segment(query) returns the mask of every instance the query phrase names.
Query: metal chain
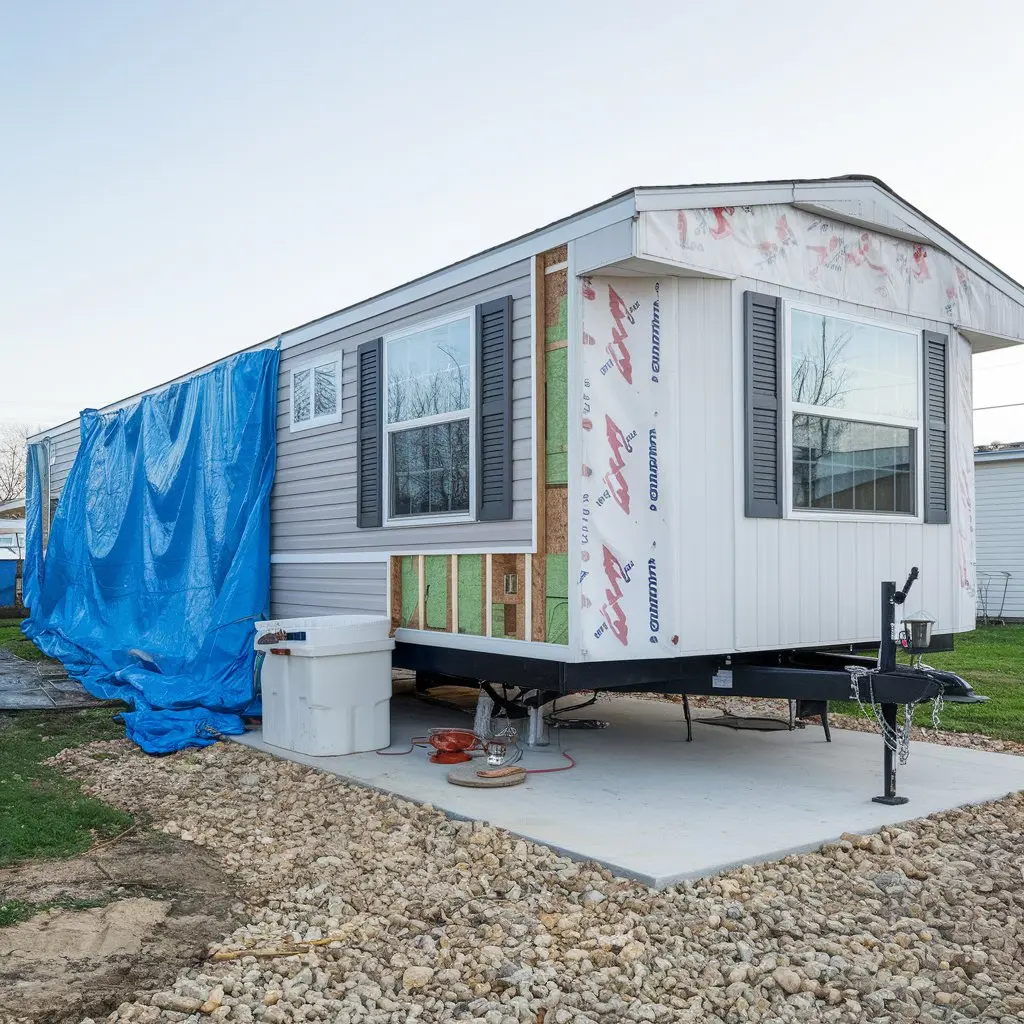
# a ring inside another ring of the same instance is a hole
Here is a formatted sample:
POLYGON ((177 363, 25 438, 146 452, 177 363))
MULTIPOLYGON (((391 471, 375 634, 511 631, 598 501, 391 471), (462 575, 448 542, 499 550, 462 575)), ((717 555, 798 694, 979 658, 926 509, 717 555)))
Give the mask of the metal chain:
MULTIPOLYGON (((885 745, 896 755, 901 766, 905 766, 909 759, 910 741, 913 724, 914 711, 919 701, 903 705, 903 721, 901 725, 897 719, 896 729, 891 728, 885 719, 875 698, 873 688, 873 678, 879 669, 870 669, 864 666, 853 665, 847 667, 851 680, 851 696, 856 702, 861 712, 867 715, 867 710, 860 696, 860 681, 866 677, 868 684, 868 696, 871 715, 879 725, 885 745)), ((937 730, 941 728, 940 718, 944 702, 942 692, 933 697, 931 717, 933 728, 937 730)))

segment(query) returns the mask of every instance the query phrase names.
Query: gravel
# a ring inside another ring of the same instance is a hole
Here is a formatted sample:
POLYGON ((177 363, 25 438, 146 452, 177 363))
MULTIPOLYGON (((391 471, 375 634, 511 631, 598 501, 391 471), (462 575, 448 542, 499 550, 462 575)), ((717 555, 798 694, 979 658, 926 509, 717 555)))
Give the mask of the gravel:
POLYGON ((475 1024, 599 1024, 616 1021, 689 1022, 1018 1021, 1024 1018, 1023 794, 863 836, 849 834, 819 851, 657 892, 590 864, 578 864, 481 822, 453 821, 433 809, 344 783, 332 776, 230 743, 156 759, 117 741, 64 751, 53 760, 86 782, 87 792, 150 817, 157 829, 207 848, 219 856, 247 898, 246 923, 211 951, 251 951, 232 960, 199 962, 163 992, 144 992, 109 1016, 109 1021, 168 1022, 395 1024, 471 1021, 475 1024), (312 943, 285 957, 250 955, 291 943, 312 943))

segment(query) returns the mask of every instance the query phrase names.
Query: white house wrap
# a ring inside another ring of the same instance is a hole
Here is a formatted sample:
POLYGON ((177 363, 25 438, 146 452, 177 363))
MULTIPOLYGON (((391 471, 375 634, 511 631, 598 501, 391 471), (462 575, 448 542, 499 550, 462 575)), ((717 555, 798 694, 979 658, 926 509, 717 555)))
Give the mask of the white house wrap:
POLYGON ((666 657, 678 653, 676 618, 672 602, 676 587, 672 527, 676 495, 673 473, 663 470, 665 456, 677 451, 676 374, 673 346, 661 346, 662 335, 675 339, 674 281, 666 289, 658 279, 593 277, 582 280, 583 333, 580 353, 582 484, 578 538, 580 552, 581 647, 585 659, 666 657))

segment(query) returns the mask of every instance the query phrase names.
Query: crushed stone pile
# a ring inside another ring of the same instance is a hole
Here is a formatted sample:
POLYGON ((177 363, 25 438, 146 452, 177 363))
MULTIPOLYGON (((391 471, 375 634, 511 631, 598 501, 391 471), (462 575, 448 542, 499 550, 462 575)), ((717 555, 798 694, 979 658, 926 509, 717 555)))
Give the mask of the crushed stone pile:
POLYGON ((156 829, 214 852, 248 901, 246 922, 211 950, 215 957, 183 971, 173 985, 120 1005, 110 1022, 188 1022, 394 1024, 470 1021, 476 1024, 601 1024, 614 1021, 695 1022, 1013 1021, 1024 1020, 1024 795, 944 814, 869 836, 848 835, 819 851, 657 892, 477 822, 451 820, 433 809, 345 783, 332 776, 228 743, 154 760, 117 741, 62 752, 54 761, 85 781, 88 793, 152 818, 156 829))

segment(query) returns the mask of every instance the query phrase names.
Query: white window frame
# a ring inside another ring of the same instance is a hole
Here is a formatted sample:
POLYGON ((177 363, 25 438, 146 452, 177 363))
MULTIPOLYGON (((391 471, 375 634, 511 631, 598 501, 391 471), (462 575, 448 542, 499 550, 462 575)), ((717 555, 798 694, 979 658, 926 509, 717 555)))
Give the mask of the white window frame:
POLYGON ((922 369, 923 357, 923 331, 888 321, 855 315, 836 308, 784 300, 781 355, 784 367, 783 384, 784 505, 784 515, 786 519, 818 521, 920 524, 924 522, 924 501, 923 444, 924 422, 922 369), (918 414, 916 419, 832 410, 792 401, 792 352, 791 321, 793 311, 807 312, 905 334, 915 339, 918 414), (856 422, 907 428, 913 430, 915 457, 914 470, 915 514, 796 508, 793 503, 793 416, 801 413, 856 422))
POLYGON ((476 306, 471 306, 446 315, 423 321, 384 335, 382 343, 383 367, 381 399, 382 405, 382 472, 383 524, 387 527, 438 525, 472 522, 476 521, 476 476, 478 413, 477 407, 476 306), (470 376, 469 406, 467 410, 458 410, 390 424, 388 405, 388 351, 390 342, 462 320, 469 320, 470 376), (426 514, 405 516, 391 516, 390 464, 390 434, 404 430, 460 420, 467 418, 469 422, 469 474, 468 485, 469 507, 467 512, 426 514))
POLYGON ((290 429, 292 433, 341 422, 343 410, 342 389, 342 371, 343 359, 340 350, 315 356, 291 368, 289 379, 289 407, 290 429), (337 385, 337 402, 335 411, 330 414, 315 415, 315 369, 334 362, 337 385), (295 404, 294 399, 296 374, 305 370, 311 371, 311 414, 309 420, 301 422, 295 421, 295 404))

